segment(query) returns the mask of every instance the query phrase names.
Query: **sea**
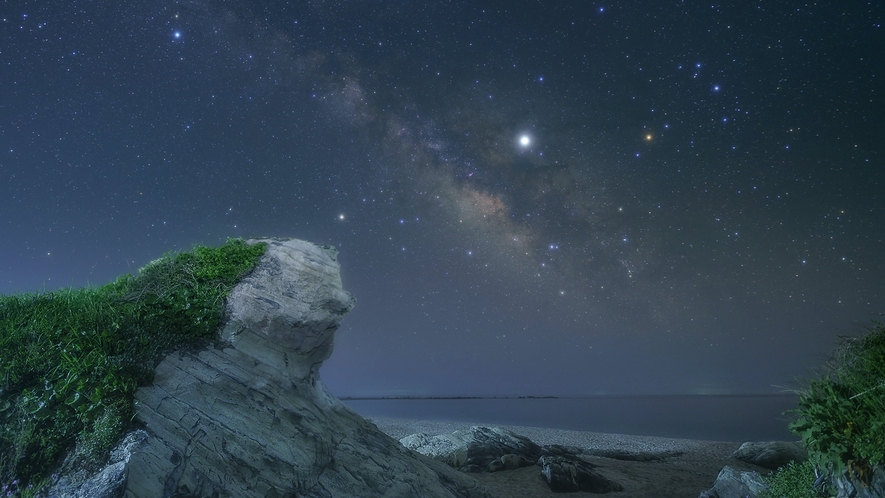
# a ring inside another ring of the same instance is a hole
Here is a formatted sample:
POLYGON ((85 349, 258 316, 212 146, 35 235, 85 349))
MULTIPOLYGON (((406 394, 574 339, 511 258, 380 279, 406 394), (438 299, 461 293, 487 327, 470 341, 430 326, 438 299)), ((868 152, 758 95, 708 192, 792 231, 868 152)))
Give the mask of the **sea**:
POLYGON ((511 425, 648 436, 734 442, 779 440, 796 442, 800 438, 788 430, 788 423, 796 417, 783 412, 797 408, 799 398, 794 395, 695 395, 617 396, 606 395, 589 397, 513 398, 342 398, 343 402, 365 418, 392 418, 456 422, 468 424, 511 425))

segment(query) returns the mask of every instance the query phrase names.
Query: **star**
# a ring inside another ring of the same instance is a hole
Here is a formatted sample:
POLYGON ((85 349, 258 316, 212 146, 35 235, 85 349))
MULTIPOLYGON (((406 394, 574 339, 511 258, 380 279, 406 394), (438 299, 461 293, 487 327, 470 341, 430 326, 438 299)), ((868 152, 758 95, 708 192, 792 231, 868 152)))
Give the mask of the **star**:
POLYGON ((520 146, 524 147, 528 147, 531 143, 531 139, 527 134, 526 136, 525 134, 520 136, 519 141, 520 146))

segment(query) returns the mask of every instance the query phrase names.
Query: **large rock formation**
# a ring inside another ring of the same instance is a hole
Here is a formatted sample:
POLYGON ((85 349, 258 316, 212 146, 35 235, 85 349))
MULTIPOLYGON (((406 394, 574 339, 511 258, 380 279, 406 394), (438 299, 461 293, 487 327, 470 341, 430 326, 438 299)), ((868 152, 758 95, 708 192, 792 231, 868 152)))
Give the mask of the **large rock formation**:
MULTIPOLYGON (((443 464, 410 451, 344 406, 319 383, 318 368, 332 352, 333 335, 344 315, 354 306, 354 298, 342 289, 335 249, 297 240, 267 240, 269 250, 254 271, 233 289, 226 303, 226 319, 220 342, 203 350, 169 355, 158 365, 153 385, 139 389, 136 395, 137 418, 145 433, 116 467, 124 474, 125 484, 115 496, 142 498, 179 496, 260 497, 404 496, 459 497, 487 496, 487 492, 472 479, 443 464)), ((80 491, 69 487, 55 490, 55 496, 76 496, 80 491)))

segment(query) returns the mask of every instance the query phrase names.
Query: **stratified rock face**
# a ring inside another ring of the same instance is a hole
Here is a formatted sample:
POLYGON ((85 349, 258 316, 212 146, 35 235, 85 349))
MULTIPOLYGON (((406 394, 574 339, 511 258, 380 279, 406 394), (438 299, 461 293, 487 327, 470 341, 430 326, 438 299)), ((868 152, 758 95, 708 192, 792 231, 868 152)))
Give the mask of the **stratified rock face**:
POLYGON ((193 353, 170 355, 159 364, 153 385, 136 393, 137 416, 148 435, 129 457, 125 496, 135 498, 179 496, 264 497, 402 496, 445 497, 488 496, 476 482, 440 463, 407 450, 332 397, 318 380, 318 368, 332 352, 333 334, 345 314, 353 307, 354 299, 342 289, 335 249, 297 240, 266 240, 269 250, 254 272, 237 285, 229 296, 221 344, 193 353))

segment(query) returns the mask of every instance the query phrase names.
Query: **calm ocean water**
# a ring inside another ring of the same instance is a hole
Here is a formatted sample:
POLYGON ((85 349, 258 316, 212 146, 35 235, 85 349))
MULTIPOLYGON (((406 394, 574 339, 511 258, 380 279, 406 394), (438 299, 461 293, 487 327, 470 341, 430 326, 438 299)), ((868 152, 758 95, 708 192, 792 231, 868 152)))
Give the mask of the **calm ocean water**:
POLYGON ((357 399, 343 400, 347 405, 365 418, 380 417, 528 426, 599 432, 723 441, 799 440, 787 428, 789 417, 782 412, 797 407, 798 397, 790 395, 764 396, 603 396, 583 398, 535 398, 521 399, 499 398, 464 399, 357 399))

